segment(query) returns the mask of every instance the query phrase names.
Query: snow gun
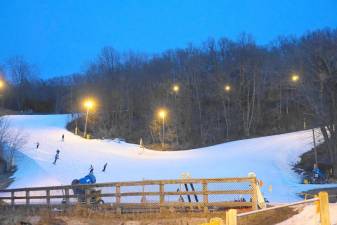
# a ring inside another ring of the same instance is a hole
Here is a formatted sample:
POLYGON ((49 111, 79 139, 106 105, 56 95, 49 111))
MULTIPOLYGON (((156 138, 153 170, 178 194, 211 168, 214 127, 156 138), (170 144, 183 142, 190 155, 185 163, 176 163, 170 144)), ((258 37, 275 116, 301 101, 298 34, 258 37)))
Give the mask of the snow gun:
MULTIPOLYGON (((72 185, 79 185, 92 184, 96 183, 96 178, 93 173, 89 173, 89 174, 82 178, 78 179, 74 179, 71 184, 72 185)), ((97 204, 101 204, 105 202, 100 198, 100 196, 101 190, 96 190, 92 188, 88 189, 87 189, 90 194, 90 202, 94 204, 99 203, 97 204)), ((73 188, 74 195, 76 195, 78 199, 79 202, 86 202, 86 195, 85 188, 81 187, 73 187, 72 190, 73 188)))

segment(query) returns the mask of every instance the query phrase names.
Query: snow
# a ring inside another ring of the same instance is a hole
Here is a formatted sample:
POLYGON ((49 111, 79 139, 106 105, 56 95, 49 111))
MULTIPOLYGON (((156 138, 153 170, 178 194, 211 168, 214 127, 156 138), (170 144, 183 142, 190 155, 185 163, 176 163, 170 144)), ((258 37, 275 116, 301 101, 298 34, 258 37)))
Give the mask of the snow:
MULTIPOLYGON (((300 225, 316 225, 320 224, 320 216, 316 211, 316 206, 314 205, 308 205, 304 207, 304 209, 298 214, 297 214, 290 218, 282 222, 277 224, 278 225, 295 225, 293 224, 300 225)), ((330 219, 331 225, 337 225, 337 204, 330 204, 329 209, 330 207, 330 219)))
POLYGON ((259 179, 263 179, 264 185, 261 190, 269 200, 275 203, 292 202, 300 199, 297 193, 310 189, 330 186, 328 185, 306 185, 300 184, 300 178, 292 169, 292 165, 298 160, 300 155, 312 148, 312 135, 311 130, 258 138, 230 142, 208 147, 182 151, 165 152, 149 150, 141 150, 138 145, 115 141, 94 139, 88 140, 75 135, 65 129, 66 124, 70 119, 69 115, 16 115, 7 117, 13 129, 18 129, 27 134, 27 144, 15 156, 15 161, 18 167, 18 171, 14 174, 15 180, 9 188, 70 184, 73 179, 82 177, 87 174, 91 164, 95 169, 96 182, 129 181, 147 179, 176 179, 184 172, 189 172, 194 178, 239 177, 246 177, 249 172, 255 172, 259 179), (57 149, 60 149, 60 158, 55 165, 52 164, 57 149), (105 173, 101 172, 103 164, 108 163, 105 173), (61 134, 65 134, 65 142, 61 141, 61 134), (36 142, 40 142, 40 148, 36 149, 36 142), (272 192, 267 191, 272 184, 272 192))

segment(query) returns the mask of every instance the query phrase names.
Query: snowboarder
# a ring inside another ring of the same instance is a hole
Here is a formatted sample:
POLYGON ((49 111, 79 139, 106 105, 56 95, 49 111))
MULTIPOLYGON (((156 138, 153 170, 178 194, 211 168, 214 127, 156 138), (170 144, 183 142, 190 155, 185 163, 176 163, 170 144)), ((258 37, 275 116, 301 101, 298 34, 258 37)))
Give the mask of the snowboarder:
POLYGON ((38 149, 40 144, 38 141, 36 144, 36 149, 38 149))
POLYGON ((107 163, 105 163, 103 167, 102 172, 105 172, 107 165, 107 163))
POLYGON ((55 157, 53 164, 56 165, 57 160, 59 159, 59 155, 60 151, 61 150, 57 149, 55 157))
POLYGON ((62 142, 64 142, 64 134, 62 134, 62 142))
POLYGON ((89 174, 93 173, 94 170, 93 165, 91 165, 89 171, 90 169, 89 174))

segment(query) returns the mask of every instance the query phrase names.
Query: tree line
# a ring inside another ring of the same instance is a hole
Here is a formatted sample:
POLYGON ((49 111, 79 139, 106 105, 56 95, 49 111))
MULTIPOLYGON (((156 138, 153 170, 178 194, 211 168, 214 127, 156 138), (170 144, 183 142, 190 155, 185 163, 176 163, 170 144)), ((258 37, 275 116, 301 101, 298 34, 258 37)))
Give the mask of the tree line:
POLYGON ((83 131, 83 115, 77 112, 85 112, 81 102, 86 97, 90 96, 97 100, 97 107, 90 113, 88 128, 89 133, 98 138, 107 138, 122 137, 131 142, 138 143, 141 137, 145 145, 156 147, 163 141, 162 120, 157 116, 158 109, 164 108, 168 111, 165 121, 165 148, 174 149, 184 149, 210 145, 232 140, 287 132, 316 127, 320 127, 328 147, 331 163, 337 164, 337 135, 336 131, 337 115, 337 29, 324 29, 309 32, 300 37, 280 37, 268 45, 258 45, 250 35, 242 34, 236 41, 225 38, 216 40, 210 39, 199 45, 190 44, 185 48, 169 50, 157 55, 149 55, 131 52, 122 54, 111 47, 104 47, 95 59, 86 67, 85 71, 76 74, 44 80, 38 77, 36 68, 20 57, 14 57, 4 62, 1 67, 3 76, 8 82, 9 87, 2 91, 2 99, 5 107, 20 111, 30 111, 40 113, 72 113, 77 119, 69 128, 74 129, 74 123, 83 131), (178 92, 172 89, 174 85, 180 86, 178 92))

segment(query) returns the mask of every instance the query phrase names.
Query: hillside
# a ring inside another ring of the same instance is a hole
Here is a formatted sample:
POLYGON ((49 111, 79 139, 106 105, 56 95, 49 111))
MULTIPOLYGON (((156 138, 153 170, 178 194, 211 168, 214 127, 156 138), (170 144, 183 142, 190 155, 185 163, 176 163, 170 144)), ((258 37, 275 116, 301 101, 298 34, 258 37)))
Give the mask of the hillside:
POLYGON ((98 182, 119 181, 149 179, 163 179, 178 178, 182 172, 189 172, 194 178, 211 177, 243 177, 253 170, 264 183, 262 190, 267 198, 274 203, 294 201, 300 199, 296 194, 302 191, 329 185, 300 185, 300 177, 292 170, 292 166, 298 159, 300 155, 312 148, 311 131, 302 131, 298 132, 231 142, 203 148, 176 152, 161 152, 149 150, 141 151, 138 145, 123 143, 119 143, 109 140, 86 140, 67 131, 65 127, 69 119, 68 115, 16 115, 14 116, 7 116, 13 129, 18 129, 25 133, 28 141, 22 150, 15 155, 15 159, 18 169, 14 176, 15 180, 9 188, 29 186, 42 186, 47 185, 70 184, 73 179, 82 177, 87 174, 91 164, 95 168, 94 172, 98 182), (60 149, 60 158, 56 165, 52 164, 57 149, 60 149), (108 165, 105 173, 101 172, 103 166, 107 161, 108 165), (65 134, 65 142, 61 141, 61 134, 65 134), (36 142, 40 142, 40 148, 36 149, 36 142), (272 192, 267 191, 272 184, 272 192))

